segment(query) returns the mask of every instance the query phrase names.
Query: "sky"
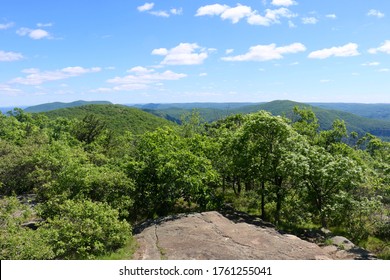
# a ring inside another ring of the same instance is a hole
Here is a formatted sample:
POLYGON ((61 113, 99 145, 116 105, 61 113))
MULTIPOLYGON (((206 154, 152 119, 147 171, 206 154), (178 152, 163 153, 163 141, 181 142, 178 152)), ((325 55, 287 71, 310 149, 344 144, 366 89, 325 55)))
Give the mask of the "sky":
POLYGON ((105 100, 121 104, 191 102, 262 102, 285 99, 303 102, 329 102, 390 103, 390 0, 252 0, 248 1, 202 0, 143 1, 135 0, 71 0, 61 1, 39 0, 0 0, 0 106, 25 106, 57 101, 68 102, 79 100, 105 100))

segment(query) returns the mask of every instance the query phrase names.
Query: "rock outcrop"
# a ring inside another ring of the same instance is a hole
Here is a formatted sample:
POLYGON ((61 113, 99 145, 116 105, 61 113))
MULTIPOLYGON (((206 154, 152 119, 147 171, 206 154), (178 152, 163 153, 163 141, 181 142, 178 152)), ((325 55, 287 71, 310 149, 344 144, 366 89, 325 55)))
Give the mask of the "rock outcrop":
POLYGON ((209 212, 172 216, 147 223, 136 229, 135 236, 139 244, 139 248, 134 255, 134 259, 150 260, 163 259, 188 260, 218 260, 229 259, 246 260, 255 259, 278 260, 320 260, 333 259, 334 254, 330 253, 313 243, 305 241, 293 235, 285 234, 279 232, 269 225, 263 225, 261 221, 250 223, 245 222, 236 217, 231 217, 214 212, 209 212))

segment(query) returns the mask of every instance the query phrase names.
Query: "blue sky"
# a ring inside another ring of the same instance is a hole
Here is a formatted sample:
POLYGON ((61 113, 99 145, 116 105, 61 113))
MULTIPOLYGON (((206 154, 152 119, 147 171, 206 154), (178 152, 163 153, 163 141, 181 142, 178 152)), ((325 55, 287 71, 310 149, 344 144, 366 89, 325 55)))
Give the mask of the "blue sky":
POLYGON ((42 0, 0 0, 0 106, 30 105, 58 101, 68 102, 76 100, 107 100, 116 103, 224 102, 259 102, 283 99, 307 102, 335 102, 390 103, 390 0, 267 0, 235 1, 187 0, 157 1, 119 0, 102 1, 76 0, 58 1, 42 0))

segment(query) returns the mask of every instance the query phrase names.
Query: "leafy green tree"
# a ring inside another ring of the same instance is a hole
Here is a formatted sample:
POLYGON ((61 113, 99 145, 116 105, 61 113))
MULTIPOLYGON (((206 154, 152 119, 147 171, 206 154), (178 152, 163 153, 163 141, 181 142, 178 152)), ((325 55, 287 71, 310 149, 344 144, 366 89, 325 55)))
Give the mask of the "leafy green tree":
POLYGON ((307 173, 305 177, 305 183, 308 189, 308 193, 309 199, 320 219, 321 224, 323 227, 327 227, 327 217, 336 196, 336 195, 342 191, 348 192, 357 186, 361 180, 361 169, 354 161, 349 158, 340 156, 333 156, 322 147, 312 146, 307 152, 306 156, 308 166, 307 173))
POLYGON ((320 125, 316 116, 312 109, 308 108, 300 108, 296 106, 295 106, 293 110, 294 114, 292 118, 293 123, 292 126, 299 134, 308 136, 308 140, 314 141, 314 139, 316 139, 320 125))
POLYGON ((189 203, 193 202, 198 204, 202 208, 206 207, 212 195, 213 189, 212 185, 217 183, 218 175, 213 168, 210 161, 205 157, 196 154, 190 151, 187 141, 171 129, 165 128, 149 133, 144 134, 139 140, 137 144, 138 153, 135 161, 130 161, 128 167, 129 175, 135 177, 136 185, 135 208, 136 213, 149 216, 166 214, 173 210, 178 199, 183 198, 189 203))
POLYGON ((332 129, 331 130, 321 131, 319 135, 318 142, 319 145, 326 148, 326 149, 331 150, 332 145, 336 143, 340 143, 341 142, 343 138, 347 137, 348 135, 345 123, 343 120, 336 119, 333 123, 332 125, 332 129))
POLYGON ((260 182, 261 188, 261 206, 262 218, 266 219, 265 208, 265 185, 267 181, 274 187, 274 191, 276 198, 275 222, 278 223, 280 219, 280 212, 282 208, 282 204, 286 191, 285 184, 289 176, 289 169, 283 161, 287 158, 286 156, 293 148, 294 143, 291 139, 293 132, 286 119, 278 116, 276 117, 265 111, 261 111, 257 113, 249 115, 238 135, 236 142, 238 146, 244 145, 245 152, 240 154, 246 159, 239 161, 247 164, 246 170, 260 182))
POLYGON ((106 128, 106 124, 101 120, 93 114, 87 114, 82 120, 82 121, 76 123, 73 132, 76 137, 79 141, 84 142, 88 144, 92 143, 106 128))

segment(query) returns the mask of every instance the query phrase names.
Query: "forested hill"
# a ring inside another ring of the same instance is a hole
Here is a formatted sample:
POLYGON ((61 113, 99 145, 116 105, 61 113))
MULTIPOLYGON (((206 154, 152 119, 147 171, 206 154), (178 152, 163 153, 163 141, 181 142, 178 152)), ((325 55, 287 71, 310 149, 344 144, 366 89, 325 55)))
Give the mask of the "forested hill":
MULTIPOLYGON (((205 121, 210 122, 220 119, 222 119, 229 115, 238 114, 244 114, 253 113, 262 110, 268 111, 275 115, 282 115, 290 118, 293 114, 293 109, 296 105, 301 108, 311 108, 319 120, 321 130, 326 130, 331 128, 334 120, 339 119, 344 120, 347 128, 350 132, 354 131, 360 134, 364 134, 368 132, 376 136, 383 137, 390 137, 390 121, 365 118, 351 113, 337 110, 326 109, 302 103, 286 100, 278 100, 270 102, 248 105, 246 104, 240 107, 235 104, 235 106, 226 106, 223 108, 222 106, 205 108, 205 106, 195 109, 198 111, 205 121)), ((175 108, 156 107, 158 110, 153 110, 146 106, 148 112, 172 120, 180 121, 180 116, 194 109, 182 108, 177 107, 175 108)), ((209 106, 213 106, 211 102, 209 106)))
POLYGON ((72 118, 82 119, 88 115, 92 114, 105 123, 110 130, 114 131, 130 131, 135 134, 141 134, 147 131, 151 131, 163 126, 174 126, 174 123, 162 118, 153 115, 136 108, 132 108, 121 105, 87 105, 83 106, 55 110, 42 113, 51 118, 57 118, 61 117, 73 119, 72 118))
POLYGON ((311 103, 311 105, 327 109, 339 110, 340 111, 348 112, 364 117, 373 119, 384 120, 390 121, 390 104, 382 104, 384 103, 377 104, 373 104, 351 103, 311 103))
POLYGON ((87 105, 96 104, 105 105, 109 104, 113 104, 111 102, 107 101, 88 101, 78 100, 80 101, 76 101, 68 103, 59 102, 47 103, 34 106, 31 106, 24 109, 25 112, 33 113, 44 112, 60 109, 64 108, 68 108, 87 105))

